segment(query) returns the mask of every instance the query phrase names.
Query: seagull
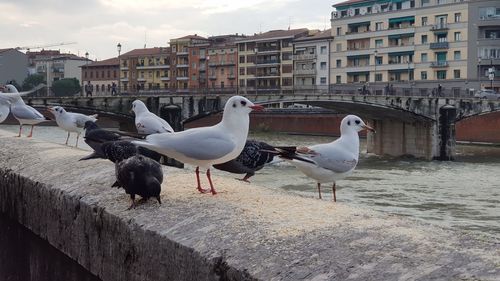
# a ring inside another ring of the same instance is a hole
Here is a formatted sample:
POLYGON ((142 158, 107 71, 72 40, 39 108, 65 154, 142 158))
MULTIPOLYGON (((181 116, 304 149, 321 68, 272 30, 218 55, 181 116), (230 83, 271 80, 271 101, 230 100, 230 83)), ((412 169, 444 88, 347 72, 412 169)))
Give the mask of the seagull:
POLYGON ((67 132, 67 138, 65 144, 68 145, 68 141, 70 136, 70 132, 74 132, 77 134, 76 143, 75 147, 77 147, 80 134, 83 132, 84 128, 85 122, 90 121, 95 122, 97 119, 97 114, 91 115, 86 115, 78 113, 68 112, 61 106, 48 107, 48 110, 55 116, 56 122, 59 127, 67 132))
POLYGON ((222 119, 218 124, 210 127, 205 127, 195 128, 180 132, 153 134, 147 136, 145 141, 132 141, 137 145, 145 147, 182 162, 196 166, 197 190, 205 194, 208 191, 201 187, 199 175, 199 167, 204 168, 210 185, 210 190, 213 195, 217 194, 212 183, 210 173, 211 165, 224 163, 235 158, 240 154, 244 147, 248 133, 249 127, 249 113, 253 110, 263 110, 262 106, 256 105, 244 97, 240 96, 233 96, 226 103, 222 119))
POLYGON ((275 155, 272 151, 274 147, 264 142, 259 141, 255 140, 247 140, 243 150, 238 157, 225 163, 212 165, 214 168, 232 173, 241 174, 247 174, 240 180, 242 181, 249 182, 249 178, 253 176, 255 172, 263 168, 265 164, 269 163, 273 160, 275 155))
POLYGON ((10 112, 10 105, 11 103, 8 97, 7 97, 2 94, 0 94, 0 123, 3 123, 7 118, 10 112))
POLYGON ((31 129, 30 134, 26 137, 32 137, 34 125, 41 123, 42 122, 49 121, 51 120, 47 118, 31 106, 25 104, 23 100, 20 96, 22 93, 19 93, 15 87, 15 86, 9 84, 5 86, 9 89, 9 93, 15 93, 19 94, 19 96, 15 96, 11 102, 10 110, 13 115, 18 121, 20 125, 19 133, 18 137, 21 137, 22 127, 26 124, 31 125, 31 129))
POLYGON ((91 154, 80 159, 81 160, 85 160, 99 158, 107 159, 116 162, 113 160, 121 156, 114 156, 109 153, 114 153, 105 150, 109 143, 116 142, 121 142, 123 147, 130 146, 129 150, 133 149, 133 153, 122 159, 125 159, 136 154, 140 154, 159 162, 161 158, 160 154, 149 149, 136 146, 130 142, 135 139, 125 134, 111 131, 100 128, 99 126, 92 121, 87 121, 84 126, 85 132, 84 141, 94 150, 91 154))
POLYGON ((341 134, 340 138, 330 143, 314 145, 307 147, 301 147, 275 148, 281 158, 296 166, 299 170, 307 176, 316 180, 320 200, 321 198, 321 183, 326 183, 333 182, 332 190, 333 194, 333 201, 336 202, 336 181, 344 178, 350 175, 353 171, 358 163, 359 151, 359 137, 358 132, 362 130, 368 130, 375 132, 373 128, 365 124, 362 119, 354 115, 347 115, 341 122, 340 128, 341 134))
POLYGON ((159 133, 164 133, 166 132, 170 133, 174 132, 173 128, 168 124, 168 122, 149 111, 145 104, 139 100, 135 100, 132 104, 132 110, 135 115, 135 123, 138 133, 147 135, 159 133))
POLYGON ((147 157, 140 155, 135 155, 116 163, 116 173, 117 181, 113 186, 123 187, 128 195, 129 194, 132 202, 129 210, 136 207, 135 199, 135 195, 140 195, 144 200, 148 200, 151 197, 155 197, 161 205, 160 193, 161 191, 161 184, 163 180, 163 172, 159 163, 147 157))

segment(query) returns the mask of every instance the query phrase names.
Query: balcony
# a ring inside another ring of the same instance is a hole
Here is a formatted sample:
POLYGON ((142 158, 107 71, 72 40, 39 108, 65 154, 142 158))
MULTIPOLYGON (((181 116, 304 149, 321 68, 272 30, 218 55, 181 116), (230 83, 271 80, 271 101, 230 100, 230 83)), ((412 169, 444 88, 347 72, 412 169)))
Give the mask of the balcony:
POLYGON ((437 42, 435 43, 430 43, 430 49, 448 49, 449 47, 449 43, 447 42, 437 42))
POLYGON ((176 53, 177 56, 182 56, 189 55, 189 52, 186 48, 185 50, 181 50, 176 53))
POLYGON ((187 68, 190 66, 187 64, 177 64, 176 67, 179 68, 187 68))
POLYGON ((313 60, 317 58, 317 55, 315 54, 301 54, 297 55, 293 55, 293 59, 296 60, 313 60))
POLYGON ((316 75, 316 70, 314 69, 296 69, 295 71, 294 69, 294 74, 297 75, 316 75))
POLYGON ((256 78, 279 78, 280 76, 279 72, 270 72, 268 73, 261 73, 256 74, 256 78))
POLYGON ((435 62, 431 62, 431 65, 429 65, 433 68, 436 68, 449 67, 449 65, 448 61, 437 61, 435 62))
POLYGON ((216 80, 217 78, 217 76, 215 75, 210 75, 209 78, 211 80, 216 80))
POLYGON ((188 80, 190 79, 186 76, 178 76, 177 75, 176 80, 181 80, 186 81, 184 80, 188 80))
POLYGON ((431 31, 444 31, 449 29, 448 24, 436 24, 431 27, 431 31))
POLYGON ((230 79, 235 79, 236 78, 235 74, 228 74, 227 78, 230 79))
POLYGON ((280 60, 278 59, 274 59, 276 60, 268 60, 256 61, 255 64, 257 65, 272 64, 279 64, 280 62, 280 60))
POLYGON ((161 76, 160 80, 163 81, 170 81, 170 77, 168 76, 161 76))
POLYGON ((276 46, 272 47, 260 47, 256 48, 257 52, 279 52, 280 50, 280 48, 276 46))

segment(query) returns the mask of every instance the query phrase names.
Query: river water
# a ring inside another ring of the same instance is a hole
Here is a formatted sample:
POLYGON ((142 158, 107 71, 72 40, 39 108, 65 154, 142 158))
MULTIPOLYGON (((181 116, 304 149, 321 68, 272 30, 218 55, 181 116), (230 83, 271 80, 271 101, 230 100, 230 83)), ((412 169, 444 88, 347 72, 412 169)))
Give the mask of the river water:
MULTIPOLYGON (((470 231, 474 233, 500 238, 500 147, 462 145, 458 145, 457 160, 452 162, 426 161, 404 158, 392 158, 366 154, 365 141, 361 141, 362 146, 359 164, 352 176, 337 183, 337 201, 346 203, 351 206, 372 209, 387 213, 401 215, 447 227, 470 231)), ((316 183, 285 162, 278 162, 261 169, 251 180, 254 184, 280 189, 310 197, 317 198, 316 183)), ((309 145, 333 141, 335 137, 307 136, 264 133, 250 134, 250 138, 261 140, 274 145, 309 145)), ((50 142, 65 143, 66 133, 56 127, 37 127, 33 136, 50 142)), ((323 200, 331 200, 331 185, 323 185, 322 192, 323 200)), ((19 126, 7 125, 0 125, 0 129, 4 129, 17 134, 19 126)), ((79 148, 90 150, 81 139, 79 148)), ((72 134, 70 144, 74 145, 75 138, 72 134)), ((213 174, 223 174, 235 177, 215 170, 213 174)))

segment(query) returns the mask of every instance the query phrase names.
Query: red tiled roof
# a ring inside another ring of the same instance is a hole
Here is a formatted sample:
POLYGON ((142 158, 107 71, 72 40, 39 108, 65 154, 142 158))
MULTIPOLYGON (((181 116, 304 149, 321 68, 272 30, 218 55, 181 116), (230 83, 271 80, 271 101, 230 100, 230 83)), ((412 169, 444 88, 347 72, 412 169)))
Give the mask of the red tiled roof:
POLYGON ((310 36, 302 37, 299 38, 294 41, 300 41, 317 40, 331 38, 333 38, 333 36, 331 32, 331 29, 330 29, 319 32, 318 32, 310 36))
POLYGON ((135 49, 126 53, 123 54, 122 57, 139 56, 149 55, 168 54, 170 53, 170 47, 155 47, 153 48, 149 48, 135 49))
POLYGON ((196 35, 198 34, 193 34, 195 35, 189 35, 174 39, 174 40, 183 39, 199 39, 203 40, 203 39, 207 40, 208 39, 203 37, 196 35))
POLYGON ((87 64, 89 65, 84 65, 84 67, 88 67, 105 66, 117 66, 118 68, 119 62, 117 57, 114 58, 112 58, 104 60, 94 62, 87 64))

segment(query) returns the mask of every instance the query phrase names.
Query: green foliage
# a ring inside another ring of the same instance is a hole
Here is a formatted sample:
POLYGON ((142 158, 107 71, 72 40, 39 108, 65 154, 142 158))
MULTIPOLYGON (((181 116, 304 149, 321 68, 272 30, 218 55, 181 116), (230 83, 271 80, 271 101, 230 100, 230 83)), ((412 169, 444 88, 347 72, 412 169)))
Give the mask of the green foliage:
POLYGON ((28 91, 32 89, 40 84, 46 84, 45 77, 44 75, 38 74, 32 74, 25 78, 25 79, 22 84, 22 90, 24 91, 28 91))
POLYGON ((56 96, 72 96, 80 92, 80 87, 79 80, 75 78, 63 78, 65 79, 58 80, 52 83, 52 91, 55 95, 56 96))

